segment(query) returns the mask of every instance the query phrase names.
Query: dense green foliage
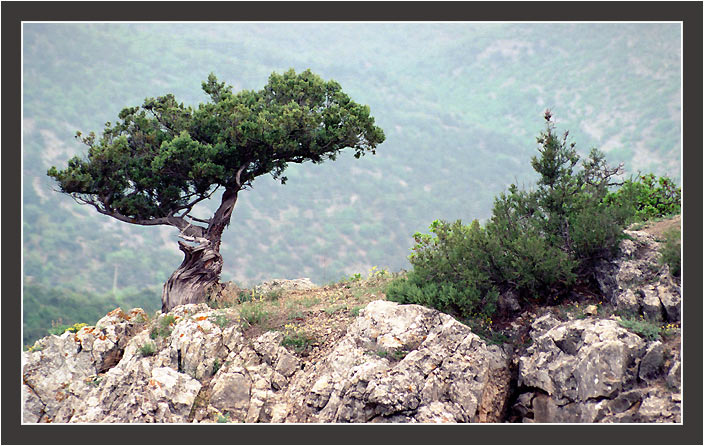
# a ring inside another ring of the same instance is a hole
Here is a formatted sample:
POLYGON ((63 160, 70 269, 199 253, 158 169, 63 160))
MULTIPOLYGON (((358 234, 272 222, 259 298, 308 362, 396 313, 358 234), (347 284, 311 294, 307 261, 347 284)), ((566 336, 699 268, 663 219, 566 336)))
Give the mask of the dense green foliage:
MULTIPOLYGON (((343 151, 337 161, 322 169, 315 165, 292 165, 287 169, 288 185, 282 188, 268 176, 259 177, 256 188, 240 195, 231 229, 223 236, 224 278, 248 286, 273 278, 309 277, 320 284, 380 265, 394 271, 408 267, 407 254, 413 243, 410 235, 439 216, 450 221, 472 215, 483 221, 491 215, 493 197, 510 183, 529 182, 532 148, 524 143, 542 127, 535 118, 542 107, 551 106, 582 147, 600 146, 613 162, 624 162, 630 173, 652 171, 679 181, 681 140, 681 26, 676 23, 533 23, 529 24, 435 23, 24 23, 23 30, 23 252, 25 277, 60 296, 89 295, 112 302, 111 289, 160 287, 183 258, 173 244, 177 231, 169 227, 151 228, 118 223, 51 191, 55 186, 45 171, 86 150, 73 136, 76 129, 100 129, 106 121, 113 121, 122 107, 169 91, 189 105, 206 100, 199 83, 212 71, 239 89, 260 89, 271 72, 309 68, 326 78, 335 78, 354 99, 371 107, 387 137, 383 151, 358 163, 343 151)), ((70 306, 64 311, 58 303, 54 320, 74 321, 70 306)), ((34 301, 47 295, 25 288, 24 299, 34 301)), ((40 331, 50 327, 50 317, 40 331)))
POLYGON ((451 223, 435 220, 429 228, 435 236, 417 233, 413 236, 416 244, 410 257, 413 270, 408 272, 407 276, 393 281, 387 286, 386 293, 389 299, 404 303, 414 303, 436 308, 442 311, 459 315, 463 317, 489 317, 494 311, 498 294, 496 286, 491 280, 491 266, 487 247, 491 243, 485 232, 476 220, 470 226, 462 225, 461 220, 451 223))
POLYGON ((496 199, 492 217, 483 228, 476 220, 469 226, 462 225, 460 220, 454 223, 434 222, 430 229, 436 236, 416 234, 414 252, 409 258, 413 268, 406 278, 397 280, 388 287, 387 294, 391 300, 423 304, 463 316, 480 315, 488 319, 494 312, 498 293, 513 290, 522 298, 537 302, 553 302, 565 295, 576 281, 588 282, 593 263, 614 254, 623 235, 622 230, 630 215, 628 208, 606 204, 604 200, 619 168, 609 168, 601 152, 593 150, 577 171, 580 159, 573 143, 568 143, 568 134, 558 137, 549 111, 545 113, 546 129, 538 138, 539 156, 534 156, 531 164, 539 176, 535 191, 524 191, 513 185, 496 199))
POLYGON ((678 214, 681 209, 681 190, 671 178, 664 176, 657 178, 653 173, 640 175, 635 179, 631 178, 624 183, 622 187, 608 195, 605 201, 611 205, 632 207, 633 216, 631 220, 637 222, 678 214))

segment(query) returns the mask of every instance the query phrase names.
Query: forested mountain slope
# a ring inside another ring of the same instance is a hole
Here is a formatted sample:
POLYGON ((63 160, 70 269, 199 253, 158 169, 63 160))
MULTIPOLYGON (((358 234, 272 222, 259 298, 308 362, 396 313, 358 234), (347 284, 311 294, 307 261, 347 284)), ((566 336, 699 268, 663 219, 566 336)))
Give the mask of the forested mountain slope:
POLYGON ((25 282, 25 339, 28 343, 28 317, 34 327, 58 318, 73 323, 60 309, 85 306, 81 300, 105 307, 96 310, 96 318, 123 301, 159 304, 159 287, 182 260, 173 230, 122 224, 54 192, 46 168, 60 166, 85 148, 72 138, 76 131, 99 131, 106 121, 114 121, 122 107, 140 104, 144 98, 172 92, 183 103, 194 105, 207 99, 199 87, 210 71, 237 89, 261 89, 272 71, 310 69, 326 79, 336 79, 357 103, 367 104, 387 138, 376 154, 356 161, 348 153, 331 164, 290 166, 285 187, 266 178, 255 181, 253 190, 241 194, 230 226, 223 236, 224 279, 250 284, 269 278, 307 276, 319 284, 379 265, 395 270, 406 267, 412 234, 436 219, 487 218, 495 195, 512 182, 531 184, 530 163, 544 108, 551 108, 561 129, 568 129, 581 154, 596 146, 606 152, 610 163, 624 162, 627 173, 645 171, 680 179, 681 49, 680 24, 354 24, 350 23, 230 24, 28 24, 24 25, 23 69, 24 129, 23 164, 23 254, 25 282))

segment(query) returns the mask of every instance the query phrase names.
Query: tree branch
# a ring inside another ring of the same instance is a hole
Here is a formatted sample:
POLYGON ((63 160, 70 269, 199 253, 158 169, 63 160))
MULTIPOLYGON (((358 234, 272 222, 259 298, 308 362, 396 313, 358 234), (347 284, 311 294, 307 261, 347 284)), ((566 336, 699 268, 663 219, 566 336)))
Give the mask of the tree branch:
POLYGON ((184 234, 191 236, 200 237, 205 233, 205 228, 191 224, 182 217, 175 216, 173 211, 169 216, 146 219, 140 219, 125 216, 115 210, 107 208, 104 203, 99 202, 86 197, 71 194, 71 197, 80 204, 87 204, 93 206, 98 213, 109 216, 123 222, 144 226, 167 225, 176 227, 184 234))

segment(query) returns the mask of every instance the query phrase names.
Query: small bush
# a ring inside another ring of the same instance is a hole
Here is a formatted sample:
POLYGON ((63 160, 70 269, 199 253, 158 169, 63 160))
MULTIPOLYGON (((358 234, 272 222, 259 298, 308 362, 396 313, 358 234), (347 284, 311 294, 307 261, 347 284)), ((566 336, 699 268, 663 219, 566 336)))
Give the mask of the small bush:
POLYGON ((465 226, 459 221, 449 223, 435 220, 429 229, 435 236, 417 233, 413 236, 416 242, 410 260, 414 267, 405 277, 392 280, 387 286, 385 291, 388 299, 402 303, 414 303, 465 316, 479 312, 489 314, 494 312, 498 292, 490 281, 486 253, 482 248, 487 242, 485 233, 476 220, 469 226, 465 226))
POLYGON ((668 265, 672 276, 679 277, 681 268, 681 234, 679 229, 674 228, 664 232, 664 241, 660 250, 661 258, 661 262, 668 265))
POLYGON ((156 348, 155 344, 151 342, 148 342, 139 347, 139 353, 143 356, 145 357, 154 355, 156 352, 156 348))
POLYGON ((291 324, 286 324, 285 329, 284 336, 280 344, 285 347, 292 347, 297 353, 301 353, 308 349, 314 340, 314 338, 310 337, 305 331, 291 324))
POLYGON ((606 203, 625 209, 629 209, 631 222, 641 222, 656 218, 668 216, 680 213, 681 209, 681 188, 677 187, 672 179, 665 177, 657 178, 654 174, 650 173, 627 180, 618 190, 609 194, 605 199, 606 203))

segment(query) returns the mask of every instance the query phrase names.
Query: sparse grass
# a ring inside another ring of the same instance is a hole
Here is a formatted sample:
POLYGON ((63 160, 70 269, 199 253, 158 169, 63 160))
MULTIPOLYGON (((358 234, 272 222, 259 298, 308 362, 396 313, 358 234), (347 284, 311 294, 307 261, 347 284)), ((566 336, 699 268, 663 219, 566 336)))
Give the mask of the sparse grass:
POLYGON ((261 302, 245 302, 240 307, 240 316, 241 320, 249 326, 257 325, 261 324, 267 320, 269 316, 269 313, 261 302))
POLYGON ((360 312, 365 306, 361 305, 357 306, 355 306, 350 309, 349 311, 351 316, 356 317, 354 318, 358 317, 360 312))
POLYGON ((323 310, 329 315, 331 315, 340 311, 347 308, 347 304, 337 304, 326 308, 323 310))
POLYGON ((169 314, 162 317, 150 332, 150 338, 154 340, 160 337, 169 337, 172 331, 172 326, 176 320, 175 316, 169 314))
POLYGON ((506 343, 511 339, 502 332, 503 331, 495 330, 491 327, 492 321, 489 319, 479 317, 472 319, 466 319, 464 322, 471 330, 489 345, 502 345, 506 343))
POLYGON ((306 308, 309 308, 314 306, 320 303, 320 299, 316 297, 312 296, 307 296, 303 299, 302 299, 300 303, 306 308))
POLYGON ((212 375, 215 375, 221 367, 222 365, 219 360, 220 359, 216 358, 213 363, 212 370, 212 375))

